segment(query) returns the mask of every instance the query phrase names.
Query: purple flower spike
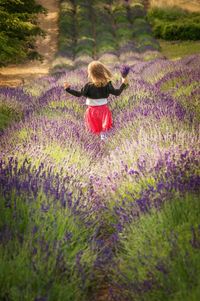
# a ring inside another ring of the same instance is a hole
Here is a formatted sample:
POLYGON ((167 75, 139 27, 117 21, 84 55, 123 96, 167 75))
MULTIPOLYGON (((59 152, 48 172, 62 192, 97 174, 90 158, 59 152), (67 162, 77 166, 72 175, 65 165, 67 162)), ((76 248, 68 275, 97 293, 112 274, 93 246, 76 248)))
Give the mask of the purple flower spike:
POLYGON ((130 69, 131 68, 127 65, 122 65, 120 69, 121 74, 123 78, 126 78, 129 73, 130 69))

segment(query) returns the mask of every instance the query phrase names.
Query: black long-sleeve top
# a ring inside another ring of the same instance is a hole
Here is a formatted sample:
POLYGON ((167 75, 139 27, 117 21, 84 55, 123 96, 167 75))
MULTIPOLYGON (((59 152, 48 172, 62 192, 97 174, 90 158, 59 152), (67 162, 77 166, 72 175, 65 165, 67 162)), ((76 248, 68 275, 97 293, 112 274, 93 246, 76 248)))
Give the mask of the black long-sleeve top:
POLYGON ((70 88, 66 88, 66 91, 71 94, 77 97, 84 96, 93 99, 99 99, 106 98, 111 94, 117 96, 119 96, 122 92, 126 86, 126 84, 122 83, 120 87, 120 88, 117 89, 113 87, 111 80, 106 86, 102 87, 97 87, 92 83, 88 83, 79 91, 70 88))

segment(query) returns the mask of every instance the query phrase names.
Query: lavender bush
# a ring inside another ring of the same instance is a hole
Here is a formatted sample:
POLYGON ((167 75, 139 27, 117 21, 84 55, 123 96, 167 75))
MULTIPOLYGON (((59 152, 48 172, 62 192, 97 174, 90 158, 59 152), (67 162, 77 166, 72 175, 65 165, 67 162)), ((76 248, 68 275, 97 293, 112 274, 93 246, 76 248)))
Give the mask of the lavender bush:
MULTIPOLYGON (((72 97, 63 90, 63 82, 69 81, 74 88, 80 89, 87 81, 87 72, 83 65, 69 71, 64 70, 55 76, 49 76, 18 89, 4 89, 0 91, 1 107, 9 107, 20 116, 10 124, 5 124, 1 135, 0 152, 0 300, 75 300, 79 301, 104 299, 109 300, 162 300, 166 301, 199 300, 200 285, 199 280, 200 245, 199 228, 200 147, 198 64, 196 69, 192 58, 173 62, 160 57, 147 62, 142 54, 126 53, 119 61, 114 57, 111 67, 117 86, 121 82, 120 65, 125 65, 121 75, 129 77, 129 87, 117 99, 113 96, 109 97, 109 105, 113 113, 113 126, 105 143, 88 132, 84 126, 85 99, 72 97)), ((88 12, 89 6, 79 13, 88 12)))

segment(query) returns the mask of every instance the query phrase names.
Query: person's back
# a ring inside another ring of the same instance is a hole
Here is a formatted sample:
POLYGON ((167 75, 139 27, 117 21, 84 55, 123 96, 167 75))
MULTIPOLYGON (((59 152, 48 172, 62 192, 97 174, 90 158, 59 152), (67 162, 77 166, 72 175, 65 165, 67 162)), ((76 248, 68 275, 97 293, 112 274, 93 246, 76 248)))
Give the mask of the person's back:
POLYGON ((85 117, 85 121, 87 126, 89 130, 95 134, 101 134, 101 139, 105 138, 105 134, 112 126, 112 115, 107 105, 108 99, 107 99, 110 94, 117 96, 119 96, 125 88, 127 83, 127 79, 123 78, 122 80, 123 82, 119 89, 115 89, 112 84, 111 80, 112 76, 111 72, 101 63, 97 61, 94 61, 89 64, 88 69, 88 76, 90 80, 83 88, 79 91, 72 89, 68 83, 65 83, 65 87, 67 92, 77 97, 83 96, 86 97, 86 104, 88 107, 86 111, 85 117))

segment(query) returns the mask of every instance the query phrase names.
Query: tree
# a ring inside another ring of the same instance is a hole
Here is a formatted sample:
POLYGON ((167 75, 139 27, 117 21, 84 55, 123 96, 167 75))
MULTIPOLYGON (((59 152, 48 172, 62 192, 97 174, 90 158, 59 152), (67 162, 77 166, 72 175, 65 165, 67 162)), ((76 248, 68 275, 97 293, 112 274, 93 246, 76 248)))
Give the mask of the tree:
POLYGON ((13 63, 20 62, 28 58, 39 58, 40 56, 35 49, 34 43, 36 35, 40 35, 44 36, 44 31, 39 28, 37 21, 37 13, 46 13, 46 11, 41 5, 37 4, 35 0, 0 0, 0 65, 5 65, 9 63, 13 63))

